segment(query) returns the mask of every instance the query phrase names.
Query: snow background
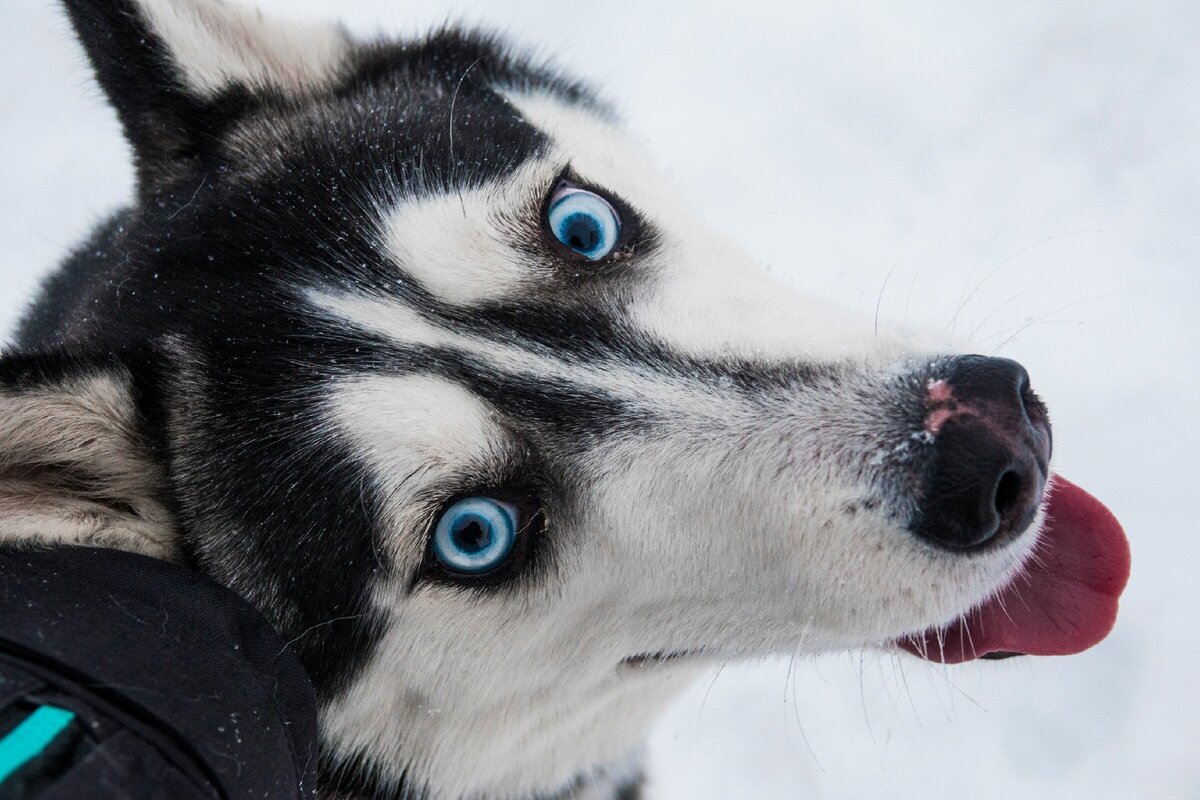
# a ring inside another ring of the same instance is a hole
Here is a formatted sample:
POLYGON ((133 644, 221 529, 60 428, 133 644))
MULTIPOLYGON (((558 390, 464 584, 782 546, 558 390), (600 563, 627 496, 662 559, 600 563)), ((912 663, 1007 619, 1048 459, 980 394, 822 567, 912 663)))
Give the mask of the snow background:
MULTIPOLYGON (((1189 507, 1196 491, 1198 355, 1200 269, 1200 5, 1190 0, 957 1, 825 3, 808 0, 694 0, 685 4, 595 0, 579 6, 546 0, 268 0, 262 7, 305 16, 338 13, 355 31, 415 32, 451 17, 499 27, 602 85, 704 216, 784 277, 835 302, 890 318, 947 327, 972 335, 979 351, 1022 359, 1054 414, 1057 466, 1111 505, 1133 538, 1134 572, 1116 631, 1105 643, 1080 657, 976 664, 947 669, 869 652, 726 668, 687 696, 658 728, 651 745, 652 798, 1005 798, 1200 798, 1200 634, 1196 576, 1200 541, 1189 507)), ((100 217, 131 195, 131 172, 120 136, 52 0, 3 0, 0 11, 0 332, 8 331, 39 279, 100 217)))

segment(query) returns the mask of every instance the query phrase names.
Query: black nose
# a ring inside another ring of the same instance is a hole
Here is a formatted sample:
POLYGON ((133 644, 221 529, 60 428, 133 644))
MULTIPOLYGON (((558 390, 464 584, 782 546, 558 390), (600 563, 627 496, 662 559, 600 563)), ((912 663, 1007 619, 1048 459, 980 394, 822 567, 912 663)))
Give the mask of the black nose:
POLYGON ((927 383, 925 434, 932 439, 932 459, 925 465, 920 483, 921 504, 910 528, 918 535, 953 550, 969 550, 1026 530, 1034 520, 1043 493, 1051 449, 1051 436, 1045 408, 1030 389, 1027 371, 1015 361, 979 356, 965 356, 942 362, 927 383))

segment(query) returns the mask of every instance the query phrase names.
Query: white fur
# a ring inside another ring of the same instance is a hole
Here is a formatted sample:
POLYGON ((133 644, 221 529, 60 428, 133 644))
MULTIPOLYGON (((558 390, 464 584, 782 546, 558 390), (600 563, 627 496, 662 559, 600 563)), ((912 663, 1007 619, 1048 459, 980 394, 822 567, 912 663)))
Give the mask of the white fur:
MULTIPOLYGON (((509 444, 486 405, 465 390, 453 384, 422 376, 362 376, 341 381, 331 393, 331 412, 339 431, 351 438, 365 459, 373 466, 371 477, 380 482, 389 499, 387 510, 394 531, 424 531, 422 519, 432 511, 420 500, 429 488, 444 485, 472 465, 478 469, 502 459, 509 444)), ((398 554, 410 561, 419 557, 424 545, 420 536, 400 536, 390 542, 398 554)))
MULTIPOLYGON (((657 278, 650 290, 636 297, 629 312, 648 333, 686 352, 759 358, 788 357, 810 360, 873 359, 883 362, 903 355, 917 345, 912 332, 890 330, 886 336, 876 336, 872 320, 837 308, 787 286, 748 258, 741 250, 700 222, 639 144, 614 123, 581 107, 566 105, 547 94, 509 94, 507 98, 527 120, 544 131, 556 146, 556 156, 586 179, 618 195, 645 213, 664 236, 663 254, 648 265, 657 278)), ((945 342, 926 340, 918 344, 944 348, 945 342)))
POLYGON ((958 557, 923 546, 884 509, 859 503, 878 491, 878 477, 926 439, 886 428, 891 364, 913 354, 911 346, 780 285, 692 219, 629 140, 604 121, 541 96, 509 98, 549 135, 554 150, 498 187, 406 203, 386 212, 386 246, 406 279, 417 280, 443 302, 468 307, 483 300, 519 299, 524 288, 546 279, 542 263, 510 244, 506 231, 536 212, 553 175, 568 162, 586 181, 619 194, 652 221, 661 238, 659 252, 638 262, 648 282, 630 306, 633 325, 682 352, 845 365, 840 379, 749 399, 735 390, 634 364, 588 363, 554 352, 448 328, 393 297, 308 290, 305 297, 320 312, 403 345, 455 348, 515 377, 556 378, 652 410, 662 422, 637 436, 614 435, 551 454, 578 494, 567 517, 548 519, 551 569, 509 591, 485 595, 412 581, 436 507, 446 477, 470 472, 518 444, 499 412, 437 377, 373 378, 340 385, 331 404, 339 428, 358 443, 388 494, 395 576, 374 591, 373 606, 391 622, 380 647, 346 692, 321 712, 336 753, 371 755, 386 780, 400 777, 389 765, 403 766, 410 782, 435 786, 435 797, 488 795, 503 798, 553 790, 602 764, 627 763, 661 706, 710 661, 868 646, 946 621, 994 592, 1025 560, 1034 540, 972 557, 958 557), (621 662, 637 654, 696 650, 708 655, 637 668, 621 662))
POLYGON ((457 305, 471 305, 485 301, 518 297, 523 289, 550 278, 549 265, 532 263, 513 250, 512 242, 519 233, 512 229, 518 220, 537 214, 542 201, 541 188, 553 175, 553 165, 538 160, 504 182, 404 203, 386 212, 384 241, 389 255, 405 275, 442 300, 457 305))
MULTIPOLYGON (((430 377, 368 378, 341 385, 332 404, 340 426, 363 448, 389 496, 395 578, 375 590, 373 606, 393 622, 373 658, 344 695, 322 711, 323 726, 341 754, 367 753, 379 764, 404 764, 410 781, 429 781, 445 798, 482 793, 503 798, 552 789, 600 764, 620 763, 637 748, 660 708, 710 660, 862 647, 947 619, 986 595, 1018 566, 1026 552, 1020 547, 972 560, 932 553, 877 511, 846 515, 845 506, 869 491, 844 469, 864 441, 880 440, 879 411, 857 387, 825 387, 809 396, 761 404, 740 403, 719 392, 657 387, 652 400, 672 424, 642 437, 614 437, 564 457, 574 483, 585 488, 570 519, 549 519, 553 570, 512 593, 484 597, 431 584, 409 589, 437 505, 420 499, 444 495, 446 477, 471 472, 507 447, 501 415, 453 385, 430 377), (708 649, 711 657, 642 668, 621 666, 622 659, 645 652, 708 649), (822 460, 804 457, 821 448, 822 460)), ((347 312, 347 322, 398 336, 397 341, 459 346, 487 354, 485 342, 441 329, 396 305, 375 301, 324 299, 325 310, 347 312)), ((594 380, 549 356, 511 365, 502 346, 489 353, 502 366, 594 380)), ((647 377, 604 386, 640 398, 647 377)))
MULTIPOLYGON (((924 547, 879 502, 879 485, 908 448, 931 446, 908 431, 887 429, 892 364, 914 355, 915 346, 781 285, 693 218, 637 146, 609 122, 545 95, 509 94, 509 100, 550 138, 550 152, 497 185, 434 198, 414 197, 379 212, 384 247, 401 279, 416 281, 441 302, 463 308, 495 300, 515 301, 563 268, 517 247, 518 233, 536 220, 551 177, 568 164, 587 182, 618 194, 651 221, 660 235, 657 251, 631 263, 645 278, 622 308, 635 332, 685 354, 842 365, 840 377, 749 397, 734 385, 663 373, 638 363, 588 363, 526 344, 451 329, 394 298, 337 290, 304 290, 310 310, 406 345, 455 348, 515 377, 551 378, 618 397, 630 406, 653 412, 654 424, 633 434, 534 443, 572 489, 569 505, 547 507, 546 565, 530 579, 488 594, 414 580, 440 503, 461 476, 483 474, 529 443, 511 432, 520 425, 462 387, 433 375, 366 375, 336 380, 311 427, 313 437, 342 437, 362 456, 364 475, 385 497, 389 577, 375 584, 369 601, 387 626, 369 661, 320 712, 331 759, 365 755, 389 779, 433 786, 433 796, 514 798, 557 790, 581 774, 624 775, 659 710, 706 665, 715 661, 881 644, 954 617, 1004 584, 1030 552, 1034 538, 966 558, 924 547), (624 660, 641 653, 701 651, 682 661, 633 668, 624 660)), ((82 498, 28 502, 29 482, 11 469, 67 457, 111 465, 101 484, 140 513, 107 526, 130 548, 149 547, 166 516, 150 500, 156 475, 130 433, 132 412, 116 385, 102 382, 74 388, 81 399, 0 396, 0 524, 10 503, 22 531, 45 525, 63 542, 81 535, 62 521, 82 498)), ((250 12, 208 0, 140 1, 194 91, 207 98, 236 82, 304 95, 334 79, 345 56, 346 40, 336 29, 270 25, 250 12)), ((183 483, 194 466, 184 457, 174 468, 183 483)), ((254 599, 256 587, 236 587, 254 599)))
POLYGON ((174 556, 173 533, 168 512, 153 497, 161 479, 137 437, 133 411, 126 386, 116 377, 96 376, 52 388, 0 393, 0 542, 26 541, 47 544, 86 544, 129 550, 163 558, 174 556))
POLYGON ((190 88, 202 97, 210 98, 233 84, 270 88, 297 95, 308 94, 327 85, 336 78, 349 50, 349 42, 345 33, 337 26, 267 19, 256 9, 219 0, 136 0, 154 30, 163 41, 190 88))

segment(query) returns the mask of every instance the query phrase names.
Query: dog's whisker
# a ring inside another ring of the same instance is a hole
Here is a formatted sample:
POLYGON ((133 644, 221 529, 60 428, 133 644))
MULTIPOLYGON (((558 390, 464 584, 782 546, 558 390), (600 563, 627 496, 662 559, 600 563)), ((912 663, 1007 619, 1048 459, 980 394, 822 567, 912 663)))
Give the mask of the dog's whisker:
POLYGON ((1024 254, 1043 245, 1061 238, 1075 236, 1088 233, 1096 233, 1097 231, 1080 230, 1051 235, 1025 246, 1001 261, 981 279, 966 297, 962 299, 951 321, 951 330, 953 330, 960 314, 974 297, 983 287, 993 277, 1003 268, 1024 254))
POLYGON ((339 622, 356 620, 367 616, 366 612, 361 614, 348 615, 330 619, 315 624, 307 628, 285 644, 284 648, 279 651, 276 655, 277 658, 307 635, 319 629, 339 622))
POLYGON ((1024 289, 1011 295, 1005 300, 997 304, 995 308, 975 323, 967 337, 974 341, 983 327, 999 313, 1015 301, 1028 295, 1042 290, 1055 283, 1055 280, 1048 280, 1024 289))
POLYGON ((920 715, 910 689, 904 667, 904 659, 899 655, 893 655, 896 670, 900 677, 900 681, 902 685, 915 719, 917 720, 918 725, 922 724, 920 715))
MULTIPOLYGON (((901 649, 929 660, 934 712, 956 717, 961 702, 947 662, 1050 641, 1063 654, 1091 646, 1115 588, 1069 632, 1022 608, 1075 613, 1072 582, 1091 586, 1099 549, 1120 550, 1117 529, 1065 481, 1038 506, 1052 455, 1049 414, 1016 361, 944 351, 945 329, 889 335, 907 267, 904 321, 939 233, 916 264, 901 254, 881 278, 871 325, 830 300, 859 277, 782 278, 722 237, 649 164, 649 155, 591 88, 486 34, 448 27, 418 39, 362 42, 331 23, 298 26, 216 0, 70 0, 62 4, 131 147, 137 183, 129 203, 68 257, 21 324, 19 346, 0 356, 0 544, 105 545, 174 561, 236 592, 284 635, 266 647, 303 662, 319 707, 320 789, 334 795, 471 797, 628 796, 636 763, 614 763, 649 740, 651 712, 679 694, 693 701, 696 747, 728 701, 715 686, 740 660, 788 656, 783 686, 770 686, 789 749, 807 766, 790 725, 822 772, 797 696, 828 662, 856 682, 870 741, 883 748, 902 719, 901 688, 917 711, 901 660, 887 666, 875 648, 901 649)), ((976 254, 946 328, 995 326, 1021 293, 988 310, 979 299, 1032 244, 995 263, 998 232, 976 254)), ((1032 324, 1056 323, 1079 300, 985 339, 1003 347, 1032 324)), ((789 227, 770 224, 764 248, 803 255, 789 227)))
MULTIPOLYGON (((458 185, 458 181, 453 179, 460 171, 455 152, 455 114, 458 97, 464 82, 471 71, 484 59, 482 55, 473 61, 460 75, 453 91, 448 116, 448 144, 449 156, 448 171, 452 184, 458 185)), ((463 218, 468 215, 460 186, 458 194, 463 218)))
POLYGON ((788 684, 790 684, 792 714, 801 737, 807 751, 820 772, 824 773, 825 769, 812 744, 807 734, 801 718, 796 686, 797 676, 793 670, 794 662, 797 656, 802 654, 802 644, 792 651, 788 671, 788 675, 785 681, 785 689, 784 702, 787 703, 788 684))
POLYGON ((876 337, 879 335, 879 319, 882 302, 889 282, 893 274, 900 262, 896 260, 889 269, 883 281, 875 304, 873 330, 876 337))
POLYGON ((910 282, 906 296, 903 317, 903 321, 907 326, 910 316, 910 305, 912 297, 914 293, 918 278, 924 267, 931 251, 934 245, 932 240, 931 240, 914 269, 910 282))
POLYGON ((978 289, 978 285, 968 293, 968 288, 975 273, 983 259, 984 255, 1000 235, 1000 231, 996 230, 986 244, 979 249, 970 269, 964 277, 955 309, 945 328, 952 334, 955 332, 959 316, 969 302, 972 294, 978 289))
MULTIPOLYGON (((1001 330, 979 340, 982 343, 1015 331, 993 349, 993 353, 999 352, 1021 334, 1035 325, 1048 324, 1086 324, 1082 321, 1070 320, 1055 320, 1051 319, 1054 315, 1081 305, 1110 297, 1122 295, 1126 292, 1108 292, 1065 304, 1030 319, 1020 325, 1001 330)), ((1112 326, 1107 326, 1101 323, 1085 323, 1100 327, 1107 327, 1114 330, 1121 330, 1112 326)))
POLYGON ((710 695, 712 690, 728 663, 728 661, 723 661, 717 669, 707 687, 704 694, 698 711, 696 724, 697 734, 697 740, 696 742, 698 750, 700 743, 699 738, 704 712, 710 695))

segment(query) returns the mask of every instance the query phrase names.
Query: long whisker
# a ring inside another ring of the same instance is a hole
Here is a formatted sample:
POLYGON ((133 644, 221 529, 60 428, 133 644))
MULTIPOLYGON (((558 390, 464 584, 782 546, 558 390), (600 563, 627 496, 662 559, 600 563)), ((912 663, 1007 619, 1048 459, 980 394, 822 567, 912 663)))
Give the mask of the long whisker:
POLYGON ((1012 295, 1006 300, 999 304, 989 313, 976 323, 970 332, 969 338, 974 339, 980 329, 998 313, 1015 301, 1030 294, 1041 290, 1055 282, 1054 280, 1048 280, 1019 292, 1012 295))
MULTIPOLYGON (((1128 293, 1124 291, 1114 291, 1091 296, 1062 305, 1047 311, 1027 321, 1019 326, 1014 326, 1018 331, 1002 342, 996 349, 998 350, 1008 343, 1022 332, 1035 324, 1041 324, 1045 322, 1056 322, 1071 323, 1077 321, 1063 320, 1055 321, 1049 319, 1054 315, 1063 311, 1088 303, 1114 296, 1121 296, 1128 293)), ((978 340, 982 342, 1004 335, 1014 328, 1010 327, 978 340)), ((1100 323, 1090 323, 1100 325, 1100 323)))
MULTIPOLYGON (((454 121, 457 98, 465 80, 473 68, 483 60, 482 55, 471 63, 464 71, 460 77, 453 93, 449 111, 448 131, 449 167, 450 176, 454 175, 457 164, 455 153, 454 130, 454 121)), ((466 215, 465 206, 460 185, 459 194, 460 202, 464 216, 466 215)), ((458 181, 453 181, 458 185, 458 181)))
POLYGON ((950 325, 951 332, 955 329, 957 321, 961 313, 980 290, 989 281, 1004 267, 1025 253, 1040 246, 1057 239, 1087 233, 1094 233, 1098 231, 1086 230, 1080 230, 1051 235, 1022 248, 1000 262, 982 278, 970 292, 962 299, 951 320, 950 325))
POLYGON ((878 745, 870 718, 867 703, 865 697, 864 674, 864 668, 865 648, 860 648, 858 663, 858 672, 860 696, 860 703, 864 716, 864 720, 872 743, 878 745))
POLYGON ((926 263, 933 246, 932 240, 922 256, 913 272, 905 302, 903 319, 906 325, 909 319, 909 312, 912 296, 914 292, 918 277, 926 263))
POLYGON ((947 326, 952 334, 955 330, 958 317, 970 299, 970 295, 967 290, 975 273, 983 259, 984 255, 999 236, 1001 231, 997 230, 988 241, 986 245, 980 249, 970 269, 964 278, 955 310, 947 326))
POLYGON ((700 734, 703 716, 710 694, 718 679, 729 662, 723 661, 710 682, 703 697, 697 717, 696 728, 696 744, 698 749, 700 742, 700 734))
POLYGON ((879 318, 882 301, 888 284, 895 270, 900 261, 895 261, 886 275, 881 287, 875 307, 874 320, 874 335, 878 338, 879 328, 879 318))

